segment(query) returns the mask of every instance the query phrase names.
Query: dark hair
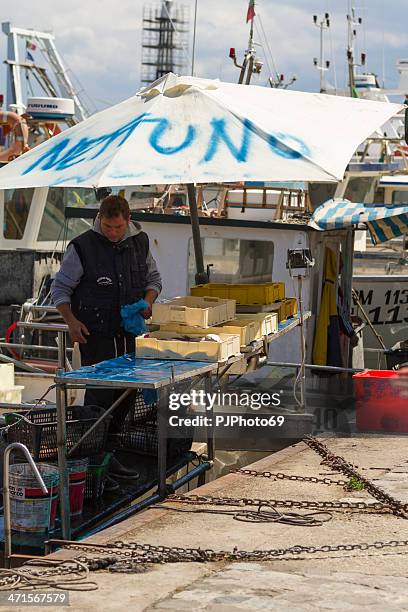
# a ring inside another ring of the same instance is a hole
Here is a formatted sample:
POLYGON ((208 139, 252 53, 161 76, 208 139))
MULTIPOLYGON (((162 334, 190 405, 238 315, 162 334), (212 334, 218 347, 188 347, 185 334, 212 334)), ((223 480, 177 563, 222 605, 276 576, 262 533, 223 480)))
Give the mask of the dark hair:
POLYGON ((128 219, 130 214, 130 210, 129 205, 126 199, 118 195, 109 195, 108 197, 104 198, 100 205, 99 212, 99 217, 112 218, 121 215, 126 219, 128 219))

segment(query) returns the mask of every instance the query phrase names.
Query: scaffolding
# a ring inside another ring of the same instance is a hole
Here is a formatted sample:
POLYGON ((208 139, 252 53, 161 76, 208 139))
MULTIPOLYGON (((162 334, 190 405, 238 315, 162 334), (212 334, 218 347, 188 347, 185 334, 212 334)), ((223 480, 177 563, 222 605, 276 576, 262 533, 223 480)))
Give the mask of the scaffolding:
POLYGON ((174 3, 173 0, 163 0, 143 7, 142 53, 141 84, 146 85, 156 80, 169 72, 181 74, 187 70, 189 62, 188 46, 189 42, 189 10, 188 6, 174 3))

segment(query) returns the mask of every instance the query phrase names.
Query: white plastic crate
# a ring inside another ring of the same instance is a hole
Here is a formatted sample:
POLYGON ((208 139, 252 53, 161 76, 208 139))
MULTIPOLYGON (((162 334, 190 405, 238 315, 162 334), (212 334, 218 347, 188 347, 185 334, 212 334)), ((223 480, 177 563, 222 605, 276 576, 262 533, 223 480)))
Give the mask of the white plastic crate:
POLYGON ((22 401, 22 392, 25 386, 14 386, 8 389, 0 389, 0 403, 5 403, 20 404, 22 401))
POLYGON ((173 332, 157 331, 144 336, 135 337, 135 352, 137 358, 156 359, 176 359, 215 362, 223 362, 227 360, 231 357, 240 354, 240 337, 237 335, 218 334, 220 341, 209 340, 198 340, 193 338, 201 338, 202 334, 196 335, 188 334, 192 340, 185 340, 186 336, 173 332))
POLYGON ((6 390, 10 389, 14 386, 15 382, 14 365, 13 363, 6 363, 4 364, 0 364, 0 390, 6 390))
POLYGON ((189 326, 195 327, 206 328, 226 322, 235 318, 236 310, 236 302, 233 300, 223 299, 215 297, 203 297, 188 296, 175 298, 167 303, 154 303, 152 309, 152 324, 178 323, 189 326))
POLYGON ((200 328, 187 326, 176 323, 171 323, 160 325, 160 331, 167 331, 176 332, 182 334, 201 334, 205 335, 209 333, 216 334, 239 335, 241 346, 246 346, 256 338, 256 333, 258 325, 256 322, 249 320, 240 320, 237 318, 224 324, 208 328, 200 328))
POLYGON ((237 319, 246 321, 248 320, 253 322, 255 326, 255 339, 259 339, 266 335, 269 335, 277 331, 279 322, 277 313, 273 312, 274 313, 247 313, 237 314, 237 319))

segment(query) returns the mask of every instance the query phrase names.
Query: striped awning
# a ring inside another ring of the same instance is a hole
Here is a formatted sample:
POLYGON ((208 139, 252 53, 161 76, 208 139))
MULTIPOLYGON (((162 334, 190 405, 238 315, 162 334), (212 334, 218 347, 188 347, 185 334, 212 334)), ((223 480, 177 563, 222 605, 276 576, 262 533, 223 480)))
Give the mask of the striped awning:
POLYGON ((316 209, 309 223, 311 227, 320 230, 342 229, 361 224, 365 224, 370 232, 371 238, 374 244, 382 243, 386 241, 404 234, 408 234, 408 204, 400 206, 380 204, 371 204, 353 203, 347 200, 339 199, 331 199, 316 209))

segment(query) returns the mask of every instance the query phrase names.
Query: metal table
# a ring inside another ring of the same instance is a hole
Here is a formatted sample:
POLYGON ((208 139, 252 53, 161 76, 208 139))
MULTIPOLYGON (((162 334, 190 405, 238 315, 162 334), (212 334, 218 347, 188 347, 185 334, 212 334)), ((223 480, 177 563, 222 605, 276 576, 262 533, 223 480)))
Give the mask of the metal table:
MULTIPOLYGON (((105 387, 124 389, 122 396, 105 412, 76 445, 77 447, 100 421, 108 416, 126 395, 135 389, 151 389, 157 391, 158 453, 158 491, 144 501, 144 506, 163 499, 167 493, 166 479, 167 457, 168 398, 171 388, 177 383, 204 379, 206 392, 211 389, 211 374, 218 369, 219 364, 198 361, 139 359, 130 354, 89 366, 85 366, 77 370, 66 372, 62 369, 58 370, 55 380, 56 384, 58 462, 60 474, 62 535, 64 539, 71 539, 71 533, 69 499, 69 486, 67 466, 66 431, 66 392, 67 388, 90 387, 105 387)), ((208 461, 192 471, 190 478, 184 477, 184 483, 211 467, 214 456, 214 444, 212 427, 207 427, 208 461)), ((211 423, 212 409, 207 412, 211 423)))

